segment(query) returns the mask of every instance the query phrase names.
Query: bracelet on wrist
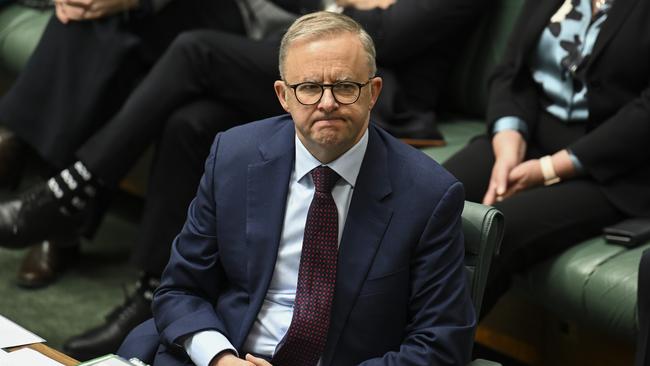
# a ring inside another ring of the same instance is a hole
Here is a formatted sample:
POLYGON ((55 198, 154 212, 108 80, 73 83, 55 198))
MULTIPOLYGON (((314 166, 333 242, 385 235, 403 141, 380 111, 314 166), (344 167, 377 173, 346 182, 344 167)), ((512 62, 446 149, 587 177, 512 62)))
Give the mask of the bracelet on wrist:
POLYGON ((547 186, 558 183, 562 180, 557 175, 552 162, 551 156, 547 155, 539 159, 541 169, 544 180, 544 185, 547 186))

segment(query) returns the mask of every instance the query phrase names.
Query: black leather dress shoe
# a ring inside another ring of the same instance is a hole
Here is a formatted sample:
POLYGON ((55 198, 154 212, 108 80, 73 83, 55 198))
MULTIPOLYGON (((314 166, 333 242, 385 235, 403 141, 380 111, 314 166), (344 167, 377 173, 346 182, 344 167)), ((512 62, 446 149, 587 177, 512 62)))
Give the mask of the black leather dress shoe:
POLYGON ((56 281, 61 274, 71 267, 79 262, 80 250, 78 239, 74 238, 65 242, 57 242, 50 240, 45 240, 31 247, 24 259, 18 272, 16 282, 20 286, 26 288, 38 288, 46 286, 56 281))
POLYGON ((58 202, 45 183, 41 183, 22 194, 16 199, 9 201, 0 204, 0 247, 19 248, 48 239, 67 238, 80 231, 89 213, 88 208, 74 215, 66 215, 59 210, 58 202))
POLYGON ((14 189, 17 187, 23 172, 26 160, 26 156, 28 149, 24 142, 17 137, 14 133, 4 127, 0 127, 0 187, 8 187, 14 189))
POLYGON ((131 330, 144 321, 152 317, 151 306, 151 291, 146 291, 141 286, 135 293, 127 297, 124 304, 113 310, 106 318, 106 322, 102 324, 68 340, 63 346, 64 352, 69 355, 78 360, 84 361, 110 353, 115 353, 123 341, 131 330))

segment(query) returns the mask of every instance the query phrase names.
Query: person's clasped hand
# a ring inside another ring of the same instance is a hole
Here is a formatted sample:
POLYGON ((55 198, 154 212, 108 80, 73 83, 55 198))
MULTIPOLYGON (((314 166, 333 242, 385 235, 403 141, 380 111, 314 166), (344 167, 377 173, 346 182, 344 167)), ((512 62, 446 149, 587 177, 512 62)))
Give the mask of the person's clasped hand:
POLYGON ((74 21, 91 20, 100 18, 135 8, 139 4, 138 0, 55 0, 56 17, 63 23, 66 24, 70 21, 74 21))
POLYGON ((518 165, 512 169, 508 177, 508 188, 501 196, 504 198, 514 195, 514 194, 533 187, 544 185, 544 177, 540 165, 539 159, 530 159, 518 165))
POLYGON ((525 155, 527 145, 525 140, 521 134, 514 130, 504 130, 494 135, 492 142, 493 149, 495 156, 495 162, 492 170, 488 188, 483 199, 483 204, 487 205, 491 205, 500 200, 513 193, 510 189, 510 176, 512 171, 522 162, 525 155))

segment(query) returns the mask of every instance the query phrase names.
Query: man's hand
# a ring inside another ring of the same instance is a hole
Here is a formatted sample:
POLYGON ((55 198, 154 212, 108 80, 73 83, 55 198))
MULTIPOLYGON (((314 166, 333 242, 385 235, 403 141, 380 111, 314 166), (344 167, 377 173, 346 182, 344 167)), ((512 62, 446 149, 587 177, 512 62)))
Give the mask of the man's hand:
POLYGON ((360 10, 368 10, 372 9, 377 8, 385 9, 394 4, 396 0, 336 0, 336 4, 342 7, 353 7, 360 10))
POLYGON ((210 363, 210 366, 254 366, 254 364, 248 361, 239 358, 230 351, 224 351, 216 356, 210 363))
POLYGON ((499 132, 493 137, 492 144, 495 157, 495 163, 493 167, 488 188, 483 199, 483 204, 487 205, 491 205, 495 202, 502 199, 509 187, 509 177, 512 170, 523 161, 526 150, 526 143, 521 134, 514 130, 504 130, 499 132))
POLYGON ((270 363, 263 359, 255 357, 247 353, 245 360, 239 358, 229 351, 226 351, 216 356, 211 362, 209 366, 272 366, 270 363))
POLYGON ((272 366, 269 362, 261 358, 255 357, 250 354, 247 354, 246 356, 246 360, 252 363, 253 365, 258 366, 272 366))
POLYGON ((132 9, 138 6, 139 0, 56 0, 56 15, 59 20, 65 24, 71 21, 91 20, 100 18, 124 11, 132 9))

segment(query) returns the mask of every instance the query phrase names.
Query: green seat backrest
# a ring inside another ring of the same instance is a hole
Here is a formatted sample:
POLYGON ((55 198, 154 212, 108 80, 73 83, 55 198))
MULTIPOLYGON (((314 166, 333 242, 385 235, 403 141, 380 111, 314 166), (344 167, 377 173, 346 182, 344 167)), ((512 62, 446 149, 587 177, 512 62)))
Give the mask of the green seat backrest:
POLYGON ((504 224, 502 212, 493 207, 471 202, 465 201, 464 209, 462 215, 462 225, 465 244, 465 266, 468 270, 469 278, 470 291, 477 316, 479 316, 485 287, 487 282, 488 273, 494 256, 498 253, 503 235, 504 224))
POLYGON ((460 114, 467 117, 483 118, 486 109, 487 99, 487 82, 490 74, 503 55, 509 35, 520 11, 524 0, 493 0, 494 6, 483 15, 479 23, 467 41, 454 66, 447 90, 440 106, 441 111, 450 114, 460 114))

